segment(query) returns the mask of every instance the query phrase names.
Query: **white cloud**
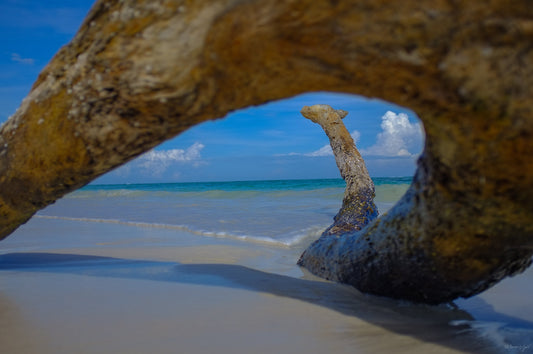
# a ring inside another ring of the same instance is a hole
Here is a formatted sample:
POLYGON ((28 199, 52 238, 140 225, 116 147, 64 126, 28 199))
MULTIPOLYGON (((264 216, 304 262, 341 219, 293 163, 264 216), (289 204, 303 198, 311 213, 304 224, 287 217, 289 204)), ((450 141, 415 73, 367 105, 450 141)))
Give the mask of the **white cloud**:
POLYGON ((190 163, 194 166, 197 166, 201 164, 201 151, 205 146, 197 141, 187 149, 175 149, 156 151, 158 150, 152 150, 142 155, 138 158, 139 166, 154 175, 160 175, 168 169, 172 164, 179 163, 190 163))
POLYGON ((358 144, 359 142, 360 137, 361 135, 359 131, 355 130, 351 133, 351 135, 355 143, 358 144))
POLYGON ((413 156, 412 150, 421 143, 423 136, 422 128, 419 123, 411 123, 407 115, 403 113, 398 114, 388 111, 382 118, 381 126, 382 130, 377 136, 376 143, 368 148, 359 150, 362 155, 371 156, 404 157, 413 156))
POLYGON ((17 53, 12 53, 11 56, 11 60, 18 63, 29 65, 33 65, 35 61, 31 58, 23 58, 17 53))
POLYGON ((326 145, 321 148, 317 150, 310 153, 304 154, 302 155, 306 156, 315 157, 328 156, 332 156, 333 154, 332 149, 330 145, 326 145))
MULTIPOLYGON (((408 116, 404 113, 397 114, 388 110, 382 118, 381 129, 383 130, 377 135, 375 144, 365 149, 359 149, 361 155, 366 156, 393 157, 414 157, 416 154, 412 152, 420 148, 424 135, 421 127, 419 123, 410 123, 408 116)), ((296 153, 291 153, 287 155, 296 155, 312 157, 333 156, 332 147, 328 144, 313 152, 300 154, 296 153)), ((350 133, 357 145, 361 134, 356 130, 350 133)))

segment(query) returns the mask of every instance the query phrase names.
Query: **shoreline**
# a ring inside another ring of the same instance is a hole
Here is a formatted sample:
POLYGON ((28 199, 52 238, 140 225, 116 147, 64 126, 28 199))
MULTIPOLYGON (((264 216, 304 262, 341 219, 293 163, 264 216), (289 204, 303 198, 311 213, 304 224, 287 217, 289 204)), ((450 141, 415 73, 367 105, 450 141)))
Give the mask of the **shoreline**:
POLYGON ((328 282, 305 273, 295 264, 300 250, 296 247, 290 249, 223 239, 209 238, 166 230, 150 230, 150 238, 144 229, 125 225, 99 225, 82 222, 34 219, 1 245, 0 252, 0 297, 1 325, 0 342, 5 352, 46 353, 70 352, 161 353, 207 353, 275 352, 294 353, 384 353, 529 352, 528 341, 533 338, 533 307, 529 298, 533 285, 533 270, 507 280, 479 296, 466 300, 459 300, 456 307, 416 305, 362 294, 349 286, 328 282), (44 234, 56 226, 66 232, 60 235, 44 234), (116 242, 101 243, 102 233, 116 242), (78 229, 78 236, 70 234, 78 229))

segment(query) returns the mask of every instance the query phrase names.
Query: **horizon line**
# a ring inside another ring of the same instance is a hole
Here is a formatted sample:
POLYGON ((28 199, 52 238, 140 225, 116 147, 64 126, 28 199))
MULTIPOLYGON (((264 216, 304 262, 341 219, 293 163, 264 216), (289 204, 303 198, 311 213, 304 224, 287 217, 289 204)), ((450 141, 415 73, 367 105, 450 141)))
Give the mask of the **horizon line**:
MULTIPOLYGON (((84 188, 90 186, 108 186, 131 185, 144 185, 167 184, 185 184, 208 183, 239 183, 262 182, 269 182, 292 181, 307 181, 328 180, 345 181, 340 177, 336 178, 299 178, 277 179, 268 179, 262 180, 258 179, 242 180, 223 180, 189 181, 157 182, 136 182, 114 183, 90 183, 78 189, 84 188)), ((411 179, 412 181, 413 176, 383 176, 375 177, 370 176, 373 181, 377 179, 411 179)))

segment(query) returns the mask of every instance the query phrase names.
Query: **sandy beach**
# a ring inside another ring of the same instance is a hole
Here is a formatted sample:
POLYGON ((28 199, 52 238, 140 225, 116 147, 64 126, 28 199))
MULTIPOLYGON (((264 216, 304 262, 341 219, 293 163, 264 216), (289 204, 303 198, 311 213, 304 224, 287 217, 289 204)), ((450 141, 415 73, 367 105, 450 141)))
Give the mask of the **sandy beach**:
POLYGON ((73 221, 34 218, 3 243, 0 256, 0 339, 3 353, 332 353, 421 353, 498 352, 515 353, 533 352, 533 306, 530 298, 533 288, 532 271, 501 283, 486 293, 471 299, 458 301, 456 307, 416 305, 364 295, 349 287, 324 281, 306 274, 295 263, 302 249, 203 237, 173 230, 73 221))
POLYGON ((172 354, 274 354, 401 354, 492 353, 533 354, 533 266, 531 237, 533 233, 533 1, 425 1, 211 1, 5 0, 0 3, 0 35, 3 51, 0 73, 0 354, 172 354), (496 285, 473 297, 435 306, 364 294, 351 286, 321 279, 310 272, 347 282, 365 291, 435 304, 496 285), (326 236, 303 257, 298 267, 298 259, 321 234, 326 236))

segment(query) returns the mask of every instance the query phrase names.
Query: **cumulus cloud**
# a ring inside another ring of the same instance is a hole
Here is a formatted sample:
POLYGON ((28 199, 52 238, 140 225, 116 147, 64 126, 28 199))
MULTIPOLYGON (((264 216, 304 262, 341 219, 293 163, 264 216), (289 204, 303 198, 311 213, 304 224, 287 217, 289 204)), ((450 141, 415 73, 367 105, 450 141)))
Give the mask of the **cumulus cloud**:
POLYGON ((332 156, 333 154, 332 149, 330 145, 326 145, 321 148, 317 150, 310 153, 303 154, 304 156, 315 157, 328 156, 332 156))
POLYGON ((14 63, 15 62, 28 65, 33 65, 35 61, 31 58, 23 58, 17 53, 12 53, 11 55, 11 59, 14 63))
POLYGON ((152 150, 142 155, 138 158, 139 166, 144 169, 149 171, 154 175, 159 175, 166 171, 171 165, 178 163, 190 163, 194 166, 201 164, 201 151, 205 146, 198 141, 186 149, 175 149, 156 151, 158 150, 152 150))
POLYGON ((412 149, 421 143, 423 136, 421 127, 419 123, 411 123, 407 115, 403 113, 398 114, 388 111, 382 118, 381 126, 382 130, 377 136, 376 143, 368 148, 360 150, 362 155, 373 156, 402 157, 406 157, 413 156, 412 149))
MULTIPOLYGON (((382 118, 381 127, 382 131, 377 135, 375 144, 367 148, 359 148, 360 153, 364 156, 389 157, 414 157, 418 152, 423 140, 423 133, 420 123, 410 123, 407 114, 403 113, 398 114, 388 111, 382 118)), ((313 157, 333 156, 332 147, 328 144, 317 150, 307 153, 291 153, 287 155, 296 156, 294 155, 313 157)), ((350 133, 357 145, 361 134, 356 130, 350 133)))

